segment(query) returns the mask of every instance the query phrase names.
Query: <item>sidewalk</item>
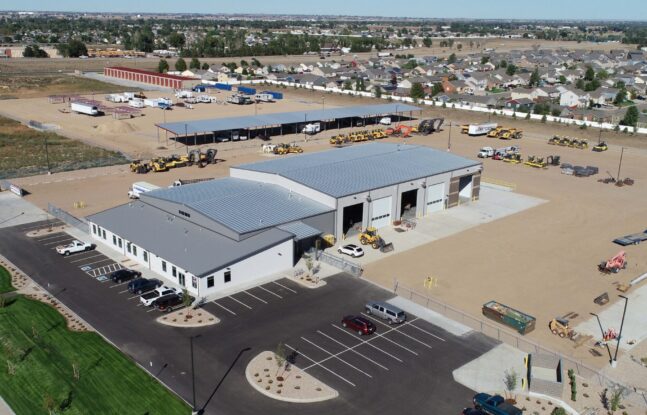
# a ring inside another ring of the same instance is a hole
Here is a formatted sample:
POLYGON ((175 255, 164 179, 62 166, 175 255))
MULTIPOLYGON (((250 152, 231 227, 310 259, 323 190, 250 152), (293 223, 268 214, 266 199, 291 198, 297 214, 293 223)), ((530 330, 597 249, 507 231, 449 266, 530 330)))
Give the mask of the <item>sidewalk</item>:
POLYGON ((11 408, 9 406, 0 395, 0 415, 15 415, 15 414, 11 408))

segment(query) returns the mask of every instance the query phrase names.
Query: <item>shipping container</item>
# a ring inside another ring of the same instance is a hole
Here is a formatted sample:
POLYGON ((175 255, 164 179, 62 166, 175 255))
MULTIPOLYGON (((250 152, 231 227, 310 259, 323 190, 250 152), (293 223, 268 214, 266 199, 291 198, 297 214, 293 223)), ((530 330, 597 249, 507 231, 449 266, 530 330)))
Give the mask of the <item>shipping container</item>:
POLYGON ((482 310, 483 315, 491 319, 514 329, 523 335, 528 333, 534 330, 536 319, 531 316, 495 301, 489 301, 483 305, 482 310))
POLYGON ((274 91, 264 91, 261 93, 272 95, 275 100, 278 100, 283 99, 283 93, 274 91))
POLYGON ((206 92, 206 85, 198 85, 193 88, 194 93, 195 92, 206 92))
POLYGON ((242 86, 238 86, 238 92, 241 93, 248 95, 255 95, 256 93, 256 89, 254 88, 246 87, 242 86))
POLYGON ((228 84, 218 83, 216 83, 215 86, 216 90, 217 89, 223 90, 230 91, 232 90, 232 86, 228 84))

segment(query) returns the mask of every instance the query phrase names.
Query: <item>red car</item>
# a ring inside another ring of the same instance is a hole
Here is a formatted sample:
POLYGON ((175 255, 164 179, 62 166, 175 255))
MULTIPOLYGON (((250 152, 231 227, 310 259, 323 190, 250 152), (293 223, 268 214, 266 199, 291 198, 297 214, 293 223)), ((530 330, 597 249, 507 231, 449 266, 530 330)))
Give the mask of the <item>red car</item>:
POLYGON ((371 334, 376 331, 376 326, 370 321, 363 317, 359 316, 347 316, 342 319, 342 323, 341 323, 343 327, 352 329, 354 331, 359 335, 367 335, 371 334))

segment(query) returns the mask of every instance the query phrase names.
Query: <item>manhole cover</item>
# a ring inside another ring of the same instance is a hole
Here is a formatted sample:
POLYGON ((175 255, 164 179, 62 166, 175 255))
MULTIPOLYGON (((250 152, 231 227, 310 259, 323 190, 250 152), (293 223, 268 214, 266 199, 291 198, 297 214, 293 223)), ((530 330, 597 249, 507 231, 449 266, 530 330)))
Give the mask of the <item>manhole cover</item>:
POLYGON ((82 269, 81 270, 86 272, 92 269, 92 267, 88 266, 84 266, 80 268, 82 269))
POLYGON ((100 275, 102 276, 97 277, 97 280, 101 282, 105 281, 109 278, 108 277, 104 275, 100 275))

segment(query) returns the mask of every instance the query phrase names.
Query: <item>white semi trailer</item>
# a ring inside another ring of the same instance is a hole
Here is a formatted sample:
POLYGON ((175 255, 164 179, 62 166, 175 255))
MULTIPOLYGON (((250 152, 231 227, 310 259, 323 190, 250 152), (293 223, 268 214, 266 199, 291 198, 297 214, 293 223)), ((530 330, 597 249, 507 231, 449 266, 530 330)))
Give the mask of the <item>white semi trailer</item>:
POLYGON ((94 116, 101 114, 97 106, 90 104, 83 103, 77 102, 72 102, 70 107, 71 111, 78 113, 94 116))

